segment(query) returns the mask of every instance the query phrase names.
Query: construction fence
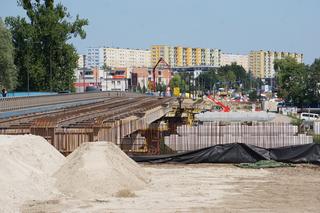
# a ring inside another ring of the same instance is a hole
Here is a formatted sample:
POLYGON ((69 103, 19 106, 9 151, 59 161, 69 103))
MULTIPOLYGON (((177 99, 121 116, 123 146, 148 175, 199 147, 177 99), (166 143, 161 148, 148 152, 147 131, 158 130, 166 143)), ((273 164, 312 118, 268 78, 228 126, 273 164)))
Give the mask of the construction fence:
POLYGON ((308 144, 313 142, 313 137, 305 134, 298 134, 298 127, 287 123, 253 123, 250 125, 243 123, 232 123, 224 125, 218 122, 205 122, 197 126, 184 125, 177 127, 177 134, 164 137, 164 144, 173 151, 178 152, 190 151, 199 149, 219 144, 238 143, 242 143, 249 144, 265 148, 273 148, 294 145, 308 144))

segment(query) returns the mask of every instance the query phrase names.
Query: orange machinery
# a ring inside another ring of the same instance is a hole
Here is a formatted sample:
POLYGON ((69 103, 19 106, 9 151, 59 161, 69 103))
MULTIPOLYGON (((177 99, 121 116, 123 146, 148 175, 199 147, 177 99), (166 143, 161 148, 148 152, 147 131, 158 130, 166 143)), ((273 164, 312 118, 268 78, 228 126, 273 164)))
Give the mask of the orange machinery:
POLYGON ((223 112, 230 112, 231 111, 230 107, 225 105, 221 102, 217 100, 210 95, 208 96, 209 100, 213 101, 214 103, 221 107, 223 112))

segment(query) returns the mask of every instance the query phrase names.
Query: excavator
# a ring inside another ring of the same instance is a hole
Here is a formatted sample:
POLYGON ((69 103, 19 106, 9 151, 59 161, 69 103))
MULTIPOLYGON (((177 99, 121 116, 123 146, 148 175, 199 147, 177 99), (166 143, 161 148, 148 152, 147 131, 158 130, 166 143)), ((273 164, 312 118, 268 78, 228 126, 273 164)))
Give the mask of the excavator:
POLYGON ((230 107, 225 105, 221 102, 217 100, 213 97, 210 95, 208 96, 209 100, 210 100, 216 104, 221 107, 223 112, 230 112, 231 111, 230 107))

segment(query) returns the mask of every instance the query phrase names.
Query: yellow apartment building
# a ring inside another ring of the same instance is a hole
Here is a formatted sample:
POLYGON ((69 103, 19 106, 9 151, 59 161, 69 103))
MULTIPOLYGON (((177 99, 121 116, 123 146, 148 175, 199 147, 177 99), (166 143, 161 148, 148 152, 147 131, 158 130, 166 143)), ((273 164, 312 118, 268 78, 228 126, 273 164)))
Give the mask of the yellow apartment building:
POLYGON ((207 66, 214 66, 219 67, 221 59, 221 49, 198 48, 186 47, 179 46, 157 45, 153 45, 151 48, 151 64, 154 66, 161 57, 169 64, 173 67, 181 67, 202 66, 200 65, 207 66))
POLYGON ((274 78, 275 76, 274 64, 274 60, 279 59, 283 59, 287 57, 291 57, 295 59, 298 63, 303 63, 303 54, 299 53, 282 52, 270 51, 266 51, 260 50, 258 51, 251 51, 249 55, 249 71, 256 77, 264 79, 265 78, 274 78))

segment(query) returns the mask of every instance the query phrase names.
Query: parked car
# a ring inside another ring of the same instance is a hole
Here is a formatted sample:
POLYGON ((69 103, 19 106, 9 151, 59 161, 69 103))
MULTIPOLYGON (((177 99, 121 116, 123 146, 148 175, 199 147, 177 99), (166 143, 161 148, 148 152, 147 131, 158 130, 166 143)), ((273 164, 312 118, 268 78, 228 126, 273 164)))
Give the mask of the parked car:
POLYGON ((300 119, 307 121, 314 121, 318 119, 319 119, 319 115, 314 113, 301 113, 300 115, 300 119))

